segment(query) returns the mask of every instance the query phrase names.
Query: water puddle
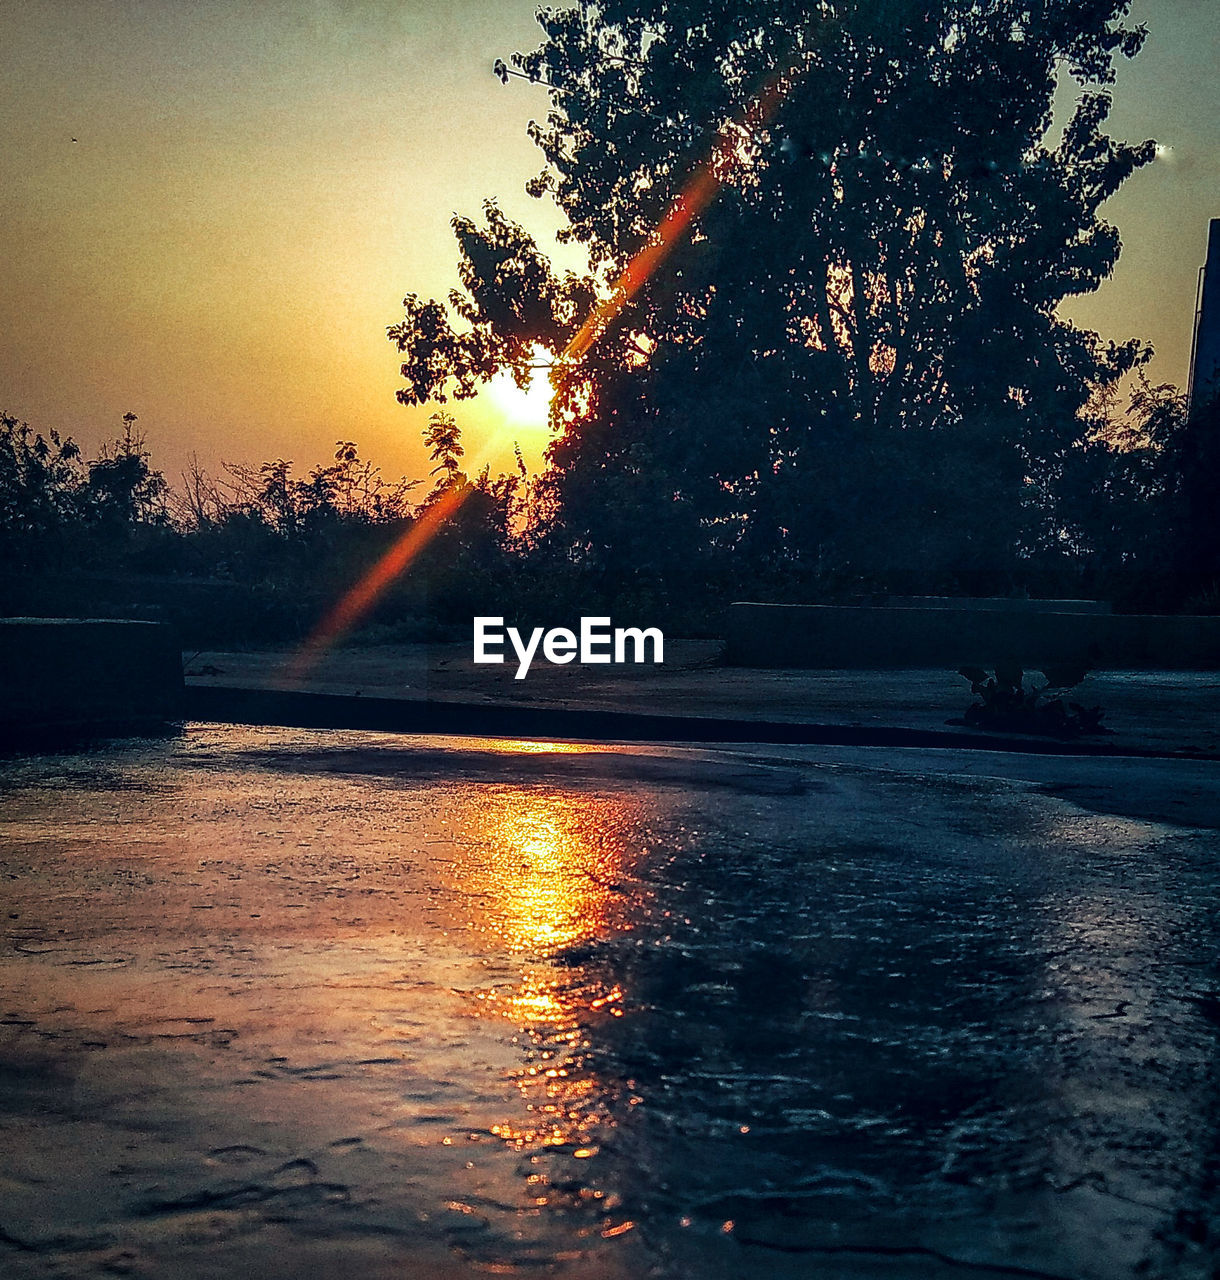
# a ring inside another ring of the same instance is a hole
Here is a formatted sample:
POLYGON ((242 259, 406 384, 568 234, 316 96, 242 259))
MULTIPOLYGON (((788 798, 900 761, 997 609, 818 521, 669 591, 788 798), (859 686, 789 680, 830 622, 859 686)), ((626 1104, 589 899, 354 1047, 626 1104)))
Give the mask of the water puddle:
POLYGON ((805 753, 411 739, 211 726, 172 742, 116 744, 102 753, 9 761, 2 782, 6 936, 0 962, 0 1069, 5 1156, 0 1171, 1 1254, 15 1275, 275 1275, 844 1276, 1054 1275, 1112 1279, 1146 1261, 1184 1275, 1207 1254, 1188 1226, 1210 1194, 1216 1131, 1198 1122, 1212 1099, 1216 1025, 1210 1016, 1217 896, 1206 834, 1085 812, 1024 782, 880 770, 805 753))

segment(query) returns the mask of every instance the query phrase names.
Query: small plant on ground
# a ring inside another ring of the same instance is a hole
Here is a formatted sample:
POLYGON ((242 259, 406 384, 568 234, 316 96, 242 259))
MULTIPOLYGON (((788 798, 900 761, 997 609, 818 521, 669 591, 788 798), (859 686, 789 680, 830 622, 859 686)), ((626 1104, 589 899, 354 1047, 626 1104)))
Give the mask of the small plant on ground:
POLYGON ((1052 665, 1031 674, 1027 683, 1026 674, 1017 663, 1000 662, 990 672, 980 667, 961 667, 958 673, 969 681, 976 700, 967 708, 959 723, 975 728, 1067 738, 1088 734, 1110 733, 1101 723, 1105 711, 1099 706, 1087 707, 1077 701, 1068 701, 1064 694, 1081 682, 1090 669, 1086 662, 1052 665), (1040 674, 1046 682, 1037 686, 1031 677, 1040 674))

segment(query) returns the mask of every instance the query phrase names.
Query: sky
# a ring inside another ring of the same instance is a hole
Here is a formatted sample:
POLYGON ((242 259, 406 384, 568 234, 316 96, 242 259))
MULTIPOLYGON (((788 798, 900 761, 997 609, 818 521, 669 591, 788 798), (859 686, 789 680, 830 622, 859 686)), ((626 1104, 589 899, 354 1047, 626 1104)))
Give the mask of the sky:
MULTIPOLYGON (((0 410, 76 438, 89 453, 120 431, 124 412, 136 412, 157 466, 174 482, 193 455, 211 472, 222 463, 291 458, 300 474, 330 458, 338 440, 353 440, 390 478, 427 472, 420 436, 431 408, 404 408, 395 401, 400 358, 385 336, 408 292, 441 298, 456 282, 453 213, 476 216, 489 196, 551 248, 559 215, 523 190, 542 162, 525 129, 546 110, 545 91, 515 79, 506 87, 491 74, 492 61, 540 42, 528 0, 0 0, 0 410)), ((1220 115, 1213 96, 1220 41, 1213 0, 1136 0, 1132 15, 1151 29, 1144 53, 1120 69, 1110 129, 1119 137, 1161 141, 1163 158, 1136 174, 1104 210, 1121 231, 1125 249, 1114 276, 1092 297, 1074 300, 1064 313, 1109 338, 1139 336, 1156 346, 1155 379, 1186 383, 1195 290, 1211 216, 1220 216, 1220 115)), ((539 410, 497 390, 449 407, 463 427, 469 460, 507 468, 515 439, 535 466, 547 441, 539 410)))

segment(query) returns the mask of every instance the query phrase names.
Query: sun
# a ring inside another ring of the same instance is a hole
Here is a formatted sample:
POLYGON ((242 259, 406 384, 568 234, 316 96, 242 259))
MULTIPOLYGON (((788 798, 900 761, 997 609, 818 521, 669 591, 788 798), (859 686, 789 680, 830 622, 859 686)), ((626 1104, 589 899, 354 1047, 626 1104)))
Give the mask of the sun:
POLYGON ((553 392, 545 368, 534 368, 528 388, 519 388, 508 371, 503 371, 493 377, 483 390, 505 427, 515 430, 546 432, 549 428, 549 413, 553 392))

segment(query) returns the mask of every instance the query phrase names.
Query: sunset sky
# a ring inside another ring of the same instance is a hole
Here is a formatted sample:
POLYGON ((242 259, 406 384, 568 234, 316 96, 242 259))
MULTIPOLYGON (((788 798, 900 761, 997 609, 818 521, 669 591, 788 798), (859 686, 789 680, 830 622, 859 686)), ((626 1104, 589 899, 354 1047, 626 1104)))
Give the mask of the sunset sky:
MULTIPOLYGON (((58 428, 92 451, 135 411, 158 464, 173 481, 192 452, 211 470, 221 462, 292 458, 300 471, 329 458, 336 440, 351 439, 390 476, 426 471, 419 434, 430 411, 396 404, 399 357, 385 337, 407 292, 440 297, 456 282, 452 213, 476 214, 489 196, 551 246, 558 215, 522 189, 542 165, 525 125, 545 111, 545 92, 516 80, 504 87, 490 74, 493 59, 539 43, 529 0, 157 0, 23 0, 0 6, 0 147, 2 151, 0 407, 41 429, 58 428)), ((1073 303, 1070 316, 1112 338, 1139 335, 1157 346, 1156 378, 1185 383, 1196 282, 1210 217, 1220 215, 1220 117, 1213 90, 1220 45, 1214 0, 1137 0, 1132 13, 1152 30, 1144 53, 1121 69, 1111 126, 1118 137, 1158 139, 1168 150, 1106 207, 1126 245, 1116 275, 1096 296, 1073 303)), ((496 465, 507 465, 513 438, 537 462, 546 436, 509 397, 451 405, 476 459, 498 425, 496 465)))

